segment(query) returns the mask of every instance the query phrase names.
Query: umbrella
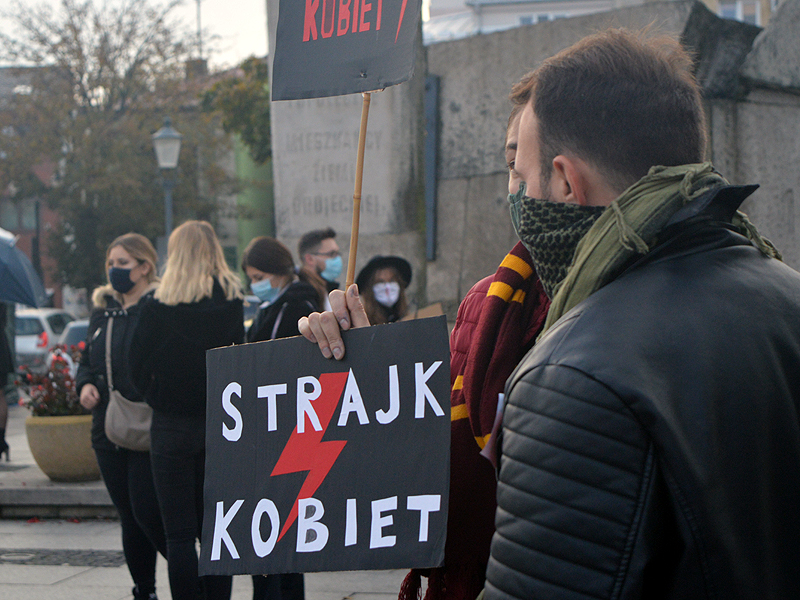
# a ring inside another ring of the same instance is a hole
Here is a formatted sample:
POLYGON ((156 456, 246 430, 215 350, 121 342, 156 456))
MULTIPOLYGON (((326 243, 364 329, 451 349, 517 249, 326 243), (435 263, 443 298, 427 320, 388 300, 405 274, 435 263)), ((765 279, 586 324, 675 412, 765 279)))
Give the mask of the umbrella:
POLYGON ((16 246, 16 236, 0 227, 0 300, 8 302, 15 302, 36 307, 42 306, 46 302, 46 297, 41 279, 36 272, 27 256, 16 246))

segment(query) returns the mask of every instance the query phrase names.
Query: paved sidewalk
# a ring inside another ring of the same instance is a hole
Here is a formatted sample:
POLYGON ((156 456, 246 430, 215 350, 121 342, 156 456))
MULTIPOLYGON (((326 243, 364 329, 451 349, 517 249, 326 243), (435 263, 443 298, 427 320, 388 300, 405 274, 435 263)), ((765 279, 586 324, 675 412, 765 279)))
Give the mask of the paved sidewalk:
MULTIPOLYGON (((76 484, 58 484, 51 482, 36 466, 28 447, 24 426, 28 411, 18 406, 10 406, 6 438, 11 447, 10 462, 0 461, 0 551, 0 600, 126 600, 131 598, 132 582, 122 555, 119 522, 102 514, 115 514, 102 481, 76 484)), ((305 574, 306 600, 395 600, 406 571, 394 570, 305 574)), ((165 561, 159 556, 157 576, 157 592, 160 600, 171 600, 165 561)), ((233 600, 250 600, 252 592, 251 577, 238 575, 234 579, 233 600)))
POLYGON ((6 439, 10 446, 10 461, 0 460, 0 518, 60 517, 69 518, 76 517, 80 518, 101 516, 110 517, 117 515, 102 481, 79 483, 56 483, 49 480, 36 465, 29 448, 25 432, 25 420, 30 414, 28 409, 12 404, 9 408, 9 416, 6 433, 6 439))

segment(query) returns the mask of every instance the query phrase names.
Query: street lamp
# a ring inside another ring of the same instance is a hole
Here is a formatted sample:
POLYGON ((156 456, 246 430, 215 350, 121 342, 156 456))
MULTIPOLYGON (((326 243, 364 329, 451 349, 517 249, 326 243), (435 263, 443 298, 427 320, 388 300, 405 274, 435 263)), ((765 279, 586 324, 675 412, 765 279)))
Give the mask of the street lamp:
POLYGON ((170 118, 166 117, 162 128, 152 135, 153 144, 159 168, 162 174, 162 184, 165 196, 165 233, 167 240, 172 232, 173 211, 172 206, 172 192, 175 186, 177 178, 175 174, 179 157, 182 135, 172 127, 170 118))

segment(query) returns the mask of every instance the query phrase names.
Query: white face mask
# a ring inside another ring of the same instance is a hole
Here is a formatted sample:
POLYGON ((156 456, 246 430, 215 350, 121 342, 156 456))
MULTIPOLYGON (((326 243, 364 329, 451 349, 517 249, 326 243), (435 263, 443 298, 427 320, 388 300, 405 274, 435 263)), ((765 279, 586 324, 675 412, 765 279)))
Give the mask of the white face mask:
POLYGON ((373 287, 373 293, 377 302, 386 307, 390 308, 396 304, 399 298, 400 290, 400 284, 396 282, 384 282, 380 283, 376 283, 373 287))

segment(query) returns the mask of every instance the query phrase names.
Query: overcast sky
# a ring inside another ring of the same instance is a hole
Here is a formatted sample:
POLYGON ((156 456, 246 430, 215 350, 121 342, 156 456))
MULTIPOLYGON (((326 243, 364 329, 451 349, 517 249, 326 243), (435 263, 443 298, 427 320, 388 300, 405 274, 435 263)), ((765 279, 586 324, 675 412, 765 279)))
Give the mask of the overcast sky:
MULTIPOLYGON (((201 22, 204 31, 220 37, 214 45, 217 51, 209 57, 212 67, 223 67, 233 66, 250 55, 263 56, 267 53, 266 14, 266 0, 201 0, 201 22)), ((197 28, 197 0, 183 0, 183 5, 175 9, 175 14, 194 32, 197 28)), ((22 0, 23 5, 32 5, 44 4, 58 5, 58 0, 22 0)), ((0 20, 0 28, 8 31, 8 23, 0 20)), ((0 0, 0 6, 5 5, 7 0, 0 0)), ((112 3, 118 0, 105 0, 112 3)))

